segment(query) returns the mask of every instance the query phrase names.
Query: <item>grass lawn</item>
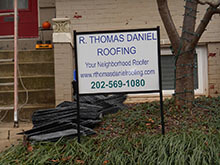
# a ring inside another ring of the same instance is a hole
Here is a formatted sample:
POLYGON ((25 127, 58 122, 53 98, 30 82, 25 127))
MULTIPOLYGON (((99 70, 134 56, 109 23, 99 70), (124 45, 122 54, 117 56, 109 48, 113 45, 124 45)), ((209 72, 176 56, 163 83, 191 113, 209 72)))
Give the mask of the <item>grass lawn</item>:
POLYGON ((77 164, 106 165, 110 164, 117 165, 122 165, 135 164, 133 165, 162 164, 166 165, 173 164, 212 165, 216 165, 220 164, 220 97, 215 98, 205 97, 196 98, 196 103, 194 108, 190 110, 182 108, 178 109, 174 106, 173 99, 165 100, 164 105, 166 136, 161 135, 160 115, 159 102, 155 102, 133 105, 129 105, 128 108, 115 114, 109 115, 104 117, 103 121, 99 126, 95 128, 97 134, 89 137, 82 137, 81 144, 78 144, 76 139, 60 139, 57 143, 47 142, 22 144, 10 148, 4 152, 0 153, 0 165, 9 164, 29 165, 38 164, 77 164))

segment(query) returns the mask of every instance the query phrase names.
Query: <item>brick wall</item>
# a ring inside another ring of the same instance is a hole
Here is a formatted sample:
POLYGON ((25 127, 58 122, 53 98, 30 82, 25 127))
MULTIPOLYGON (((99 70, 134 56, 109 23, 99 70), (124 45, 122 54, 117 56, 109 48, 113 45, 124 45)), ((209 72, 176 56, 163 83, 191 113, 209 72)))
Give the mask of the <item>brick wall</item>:
POLYGON ((43 0, 39 0, 39 4, 40 14, 39 12, 40 18, 39 22, 41 23, 45 21, 50 21, 51 23, 51 19, 56 17, 55 12, 55 0, 46 0, 48 1, 43 0))
POLYGON ((208 46, 208 68, 209 86, 209 95, 214 96, 219 96, 220 94, 220 43, 209 43, 208 46))
POLYGON ((74 66, 73 59, 74 59, 72 55, 73 55, 73 50, 71 45, 67 43, 65 44, 55 44, 54 47, 55 55, 54 53, 55 71, 55 89, 56 101, 56 105, 65 100, 66 101, 72 101, 72 92, 73 92, 71 83, 73 80, 73 64, 74 66))
MULTIPOLYGON (((147 28, 152 27, 161 26, 161 39, 168 42, 168 38, 162 23, 158 12, 157 5, 155 0, 137 0, 133 1, 123 0, 56 0, 56 12, 57 18, 63 18, 67 17, 71 19, 72 24, 72 28, 78 31, 104 30, 117 29, 147 28)), ((220 41, 220 15, 215 15, 201 39, 200 42, 213 42, 220 41)), ((169 0, 169 4, 172 15, 177 28, 180 33, 183 19, 184 7, 183 8, 185 1, 169 0)), ((199 11, 197 19, 198 24, 201 20, 202 15, 206 12, 206 6, 199 5, 199 11)))
POLYGON ((39 5, 41 8, 50 7, 48 8, 53 7, 55 8, 55 0, 39 0, 39 5))

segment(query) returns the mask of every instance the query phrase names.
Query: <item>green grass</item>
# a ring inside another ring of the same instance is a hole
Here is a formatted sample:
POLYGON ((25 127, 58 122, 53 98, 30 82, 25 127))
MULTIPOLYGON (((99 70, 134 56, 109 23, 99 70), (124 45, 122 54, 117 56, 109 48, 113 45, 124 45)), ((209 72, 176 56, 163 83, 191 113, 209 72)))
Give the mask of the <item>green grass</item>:
POLYGON ((176 109, 171 98, 164 101, 166 136, 161 135, 160 116, 159 103, 155 102, 135 105, 130 105, 128 109, 119 112, 105 117, 99 127, 96 127, 97 135, 90 137, 83 137, 81 145, 77 143, 76 139, 69 139, 71 140, 61 139, 55 143, 49 142, 35 143, 25 146, 22 144, 15 146, 0 154, 0 165, 11 164, 27 165, 40 164, 88 164, 95 165, 110 164, 119 165, 136 164, 134 165, 159 164, 165 165, 174 164, 186 164, 195 165, 199 164, 216 165, 220 164, 220 97, 212 98, 201 97, 197 99, 196 105, 192 110, 184 109, 176 109))

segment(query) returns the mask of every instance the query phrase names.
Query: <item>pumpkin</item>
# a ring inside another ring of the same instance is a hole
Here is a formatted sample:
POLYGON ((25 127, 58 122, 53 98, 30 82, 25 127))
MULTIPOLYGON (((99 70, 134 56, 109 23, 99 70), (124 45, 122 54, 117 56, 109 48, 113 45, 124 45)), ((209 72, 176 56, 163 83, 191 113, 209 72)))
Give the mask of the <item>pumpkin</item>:
POLYGON ((44 29, 50 29, 51 25, 48 21, 44 21, 46 22, 43 22, 42 27, 44 29))

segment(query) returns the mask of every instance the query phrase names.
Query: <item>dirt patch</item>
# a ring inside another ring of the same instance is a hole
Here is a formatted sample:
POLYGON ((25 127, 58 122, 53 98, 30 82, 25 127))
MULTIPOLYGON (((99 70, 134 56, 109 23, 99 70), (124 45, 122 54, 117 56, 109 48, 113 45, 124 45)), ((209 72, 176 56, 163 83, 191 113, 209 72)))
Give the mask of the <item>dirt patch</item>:
POLYGON ((17 135, 17 133, 22 132, 24 130, 28 130, 32 128, 32 123, 28 123, 20 122, 19 124, 19 128, 14 128, 14 123, 12 122, 2 122, 4 123, 0 123, 0 152, 1 152, 14 145, 17 145, 21 140, 22 142, 23 136, 21 135, 17 135))

